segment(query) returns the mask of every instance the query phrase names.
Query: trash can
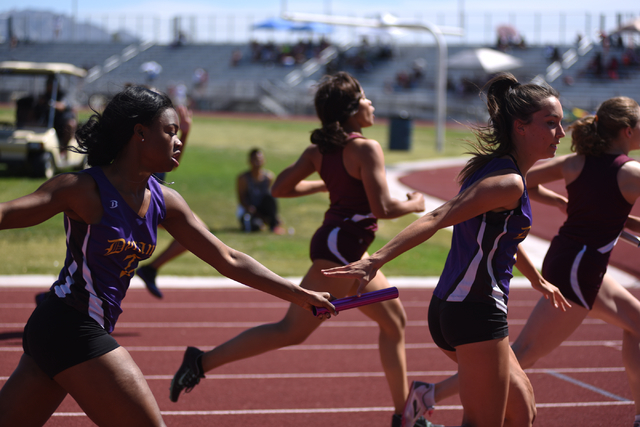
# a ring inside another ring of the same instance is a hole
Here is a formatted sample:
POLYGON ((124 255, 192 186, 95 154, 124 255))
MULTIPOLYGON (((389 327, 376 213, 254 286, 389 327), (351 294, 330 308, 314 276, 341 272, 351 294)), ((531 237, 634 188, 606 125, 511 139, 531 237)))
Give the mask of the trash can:
POLYGON ((411 146, 412 120, 406 111, 401 111, 399 114, 390 118, 389 137, 389 150, 402 150, 406 151, 410 150, 411 146))

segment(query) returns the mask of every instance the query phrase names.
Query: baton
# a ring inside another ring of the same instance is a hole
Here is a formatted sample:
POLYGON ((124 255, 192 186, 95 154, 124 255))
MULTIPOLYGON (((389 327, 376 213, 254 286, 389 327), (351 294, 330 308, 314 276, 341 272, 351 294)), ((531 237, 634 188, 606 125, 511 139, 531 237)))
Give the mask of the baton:
MULTIPOLYGON (((399 296, 399 291, 395 286, 362 294, 360 297, 354 296, 338 299, 331 301, 337 312, 383 301, 396 298, 399 296)), ((312 308, 314 316, 320 316, 326 313, 329 313, 329 310, 323 307, 314 307, 312 308)))

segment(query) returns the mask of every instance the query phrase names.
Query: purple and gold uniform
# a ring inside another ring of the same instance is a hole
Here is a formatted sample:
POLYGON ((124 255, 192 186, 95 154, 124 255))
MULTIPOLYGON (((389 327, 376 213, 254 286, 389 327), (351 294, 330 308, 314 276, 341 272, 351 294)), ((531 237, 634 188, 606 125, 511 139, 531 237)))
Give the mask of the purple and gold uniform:
MULTIPOLYGON (((374 239, 377 228, 377 218, 372 214, 368 199, 362 181, 355 178, 348 174, 343 162, 343 148, 336 148, 327 153, 323 154, 320 175, 327 187, 330 198, 330 206, 325 214, 323 224, 316 232, 311 241, 310 256, 311 260, 324 259, 344 265, 360 259, 374 239)), ((350 134, 348 139, 362 138, 361 134, 350 134)))
POLYGON ((153 179, 147 180, 151 196, 149 207, 144 217, 140 217, 126 202, 109 181, 101 168, 95 167, 82 172, 92 176, 97 185, 103 208, 103 213, 100 223, 91 225, 75 221, 64 215, 67 247, 65 263, 46 300, 36 308, 25 328, 23 343, 25 353, 32 356, 43 370, 51 377, 65 369, 119 347, 109 335, 113 330, 121 311, 121 304, 139 261, 151 257, 156 245, 157 227, 167 215, 161 186, 153 179))
MULTIPOLYGON (((444 269, 433 295, 429 310, 429 322, 430 330, 436 344, 442 348, 452 351, 459 345, 499 338, 508 337, 508 328, 506 319, 509 285, 518 245, 527 235, 531 227, 531 209, 526 186, 518 208, 509 211, 484 213, 454 226, 451 248, 446 261, 444 269)), ((490 173, 501 170, 512 169, 519 172, 512 159, 492 159, 464 182, 461 192, 490 173)))
POLYGON ((579 176, 566 187, 568 194, 567 219, 551 243, 543 264, 542 273, 544 278, 559 288, 566 298, 591 310, 605 274, 611 252, 617 241, 632 208, 620 192, 617 181, 617 175, 623 164, 634 159, 622 154, 602 154, 598 156, 585 156, 585 163, 579 176))

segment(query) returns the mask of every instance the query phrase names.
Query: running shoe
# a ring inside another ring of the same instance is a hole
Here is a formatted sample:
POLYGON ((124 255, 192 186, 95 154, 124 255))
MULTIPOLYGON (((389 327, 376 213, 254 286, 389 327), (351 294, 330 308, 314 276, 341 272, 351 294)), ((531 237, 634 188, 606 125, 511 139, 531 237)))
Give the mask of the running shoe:
POLYGON ((187 394, 199 383, 201 378, 205 378, 204 374, 201 370, 200 365, 198 360, 204 352, 195 347, 187 347, 183 358, 183 362, 173 378, 170 387, 170 400, 176 403, 183 388, 187 394))
MULTIPOLYGON (((445 427, 442 425, 434 424, 427 420, 423 417, 419 417, 416 421, 413 427, 445 427)), ((394 414, 392 417, 392 422, 391 427, 401 427, 402 421, 402 414, 394 414)))
POLYGON ((415 425, 418 419, 422 417, 426 413, 430 413, 433 411, 435 402, 434 399, 434 395, 435 385, 430 383, 426 383, 418 381, 413 381, 411 385, 409 394, 404 408, 401 427, 411 427, 415 425))
POLYGON ((142 266, 136 270, 136 274, 142 279, 150 293, 158 298, 164 298, 162 293, 157 286, 155 282, 156 281, 157 269, 150 266, 142 266))

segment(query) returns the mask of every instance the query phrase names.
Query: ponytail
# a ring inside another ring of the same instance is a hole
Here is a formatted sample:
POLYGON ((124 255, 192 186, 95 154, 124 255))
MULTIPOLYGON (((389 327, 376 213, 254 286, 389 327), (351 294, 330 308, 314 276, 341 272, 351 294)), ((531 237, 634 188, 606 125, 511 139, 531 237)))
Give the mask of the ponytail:
POLYGON ((486 103, 489 115, 489 121, 487 125, 472 129, 476 137, 476 142, 471 144, 473 151, 469 153, 474 156, 465 166, 458 176, 458 182, 462 183, 493 158, 498 158, 512 152, 514 148, 512 137, 513 124, 517 119, 529 124, 533 114, 542 108, 542 102, 549 97, 559 97, 558 92, 549 86, 542 86, 532 83, 520 84, 512 74, 504 73, 496 76, 485 85, 486 93, 486 103))
POLYGON ((571 150, 579 154, 597 156, 607 150, 618 136, 619 130, 629 127, 635 127, 640 119, 640 115, 638 103, 633 99, 626 97, 614 97, 602 103, 598 110, 596 115, 587 116, 577 120, 568 127, 571 132, 571 150))
POLYGON ((356 79, 346 72, 339 72, 332 76, 325 76, 318 86, 314 101, 316 113, 321 122, 322 127, 313 131, 310 138, 312 143, 317 145, 321 153, 326 153, 337 147, 342 147, 346 145, 348 136, 347 132, 342 127, 345 122, 359 110, 360 101, 362 97, 362 88, 356 79))

